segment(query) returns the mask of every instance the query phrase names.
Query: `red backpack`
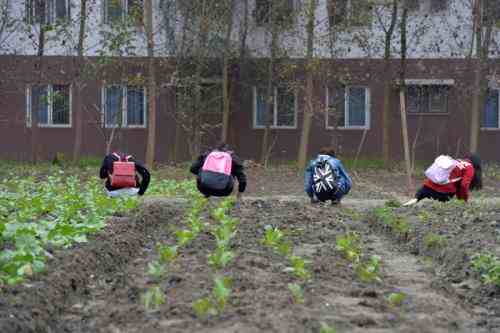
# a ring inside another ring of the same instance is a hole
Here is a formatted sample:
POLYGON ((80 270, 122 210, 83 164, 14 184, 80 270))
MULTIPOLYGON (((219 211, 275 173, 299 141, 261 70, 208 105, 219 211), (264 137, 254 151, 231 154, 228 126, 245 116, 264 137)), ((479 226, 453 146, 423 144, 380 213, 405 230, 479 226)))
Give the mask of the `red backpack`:
POLYGON ((136 176, 135 163, 129 160, 130 156, 121 156, 116 153, 112 154, 120 160, 113 162, 113 172, 110 176, 110 183, 112 187, 117 188, 125 188, 136 187, 137 183, 136 180, 136 176))

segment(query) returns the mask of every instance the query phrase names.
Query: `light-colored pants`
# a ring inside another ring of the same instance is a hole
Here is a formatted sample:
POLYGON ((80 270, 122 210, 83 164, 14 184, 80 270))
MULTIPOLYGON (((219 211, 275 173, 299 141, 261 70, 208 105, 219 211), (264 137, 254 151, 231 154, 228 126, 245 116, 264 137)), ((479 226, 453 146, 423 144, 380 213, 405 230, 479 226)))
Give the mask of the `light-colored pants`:
POLYGON ((115 191, 110 191, 106 190, 108 196, 111 197, 130 196, 134 196, 138 194, 139 189, 137 188, 122 188, 124 189, 113 190, 115 191))

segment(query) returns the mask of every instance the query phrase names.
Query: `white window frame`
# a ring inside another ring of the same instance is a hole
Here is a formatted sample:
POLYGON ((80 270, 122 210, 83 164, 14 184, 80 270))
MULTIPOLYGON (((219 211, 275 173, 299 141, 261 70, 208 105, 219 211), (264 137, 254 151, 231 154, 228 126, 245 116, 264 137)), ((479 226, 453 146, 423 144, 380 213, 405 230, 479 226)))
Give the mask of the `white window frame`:
MULTIPOLYGON (((113 0, 103 0, 102 12, 103 16, 103 23, 109 26, 112 22, 108 20, 108 5, 109 1, 115 1, 113 0)), ((129 14, 128 4, 128 0, 115 0, 120 2, 122 10, 121 21, 125 20, 129 14)), ((143 20, 144 18, 144 6, 143 8, 143 20)))
MULTIPOLYGON (((481 126, 481 130, 484 131, 500 131, 500 88, 490 88, 490 91, 495 91, 498 95, 499 100, 498 107, 498 115, 497 113, 498 121, 498 127, 485 127, 481 126)), ((484 107, 481 111, 483 113, 484 111, 484 107)), ((481 122, 482 124, 482 121, 481 122)))
MULTIPOLYGON (((54 24, 57 20, 56 4, 56 0, 52 0, 45 3, 45 8, 44 17, 46 24, 54 24)), ((30 18, 31 22, 28 23, 32 25, 38 24, 35 19, 36 17, 36 0, 25 0, 30 2, 31 6, 31 13, 25 13, 25 16, 30 18)), ((71 15, 70 7, 71 5, 71 0, 65 0, 66 6, 66 20, 70 21, 71 19, 70 15, 71 15)), ((26 11, 26 4, 25 9, 26 11)))
MULTIPOLYGON (((289 126, 277 125, 278 117, 278 113, 277 92, 278 88, 276 87, 274 88, 273 105, 273 116, 272 123, 269 128, 276 129, 297 129, 298 105, 298 94, 296 90, 293 91, 294 97, 294 126, 289 126)), ((261 125, 257 125, 257 88, 255 85, 253 88, 253 129, 265 129, 266 127, 261 125)))
MULTIPOLYGON (((344 89, 344 125, 336 127, 337 129, 346 130, 369 130, 371 127, 371 98, 370 87, 365 86, 352 85, 354 86, 346 86, 344 89), (349 126, 349 90, 352 88, 363 88, 365 91, 365 126, 349 126)), ((327 85, 325 88, 326 89, 325 118, 325 128, 328 130, 332 130, 336 128, 330 125, 328 120, 329 118, 329 101, 330 89, 327 85)))
POLYGON ((144 110, 144 125, 129 125, 127 119, 128 101, 127 97, 128 89, 128 85, 112 84, 107 85, 103 85, 101 89, 101 123, 104 128, 136 128, 143 129, 147 128, 148 119, 147 98, 148 100, 147 89, 145 86, 141 86, 144 96, 144 100, 143 104, 144 110), (107 97, 106 90, 109 87, 121 87, 122 91, 122 111, 121 109, 122 117, 122 123, 117 125, 108 125, 106 122, 106 101, 107 97))
MULTIPOLYGON (((53 84, 42 85, 47 87, 48 101, 47 110, 48 114, 47 117, 48 119, 47 124, 42 124, 38 123, 37 126, 40 128, 72 128, 72 84, 66 85, 70 87, 68 92, 69 96, 69 124, 53 124, 53 98, 50 96, 53 96, 53 84)), ((33 85, 28 85, 26 89, 26 126, 31 128, 32 124, 32 89, 33 85)), ((58 83, 54 85, 59 85, 58 83)))

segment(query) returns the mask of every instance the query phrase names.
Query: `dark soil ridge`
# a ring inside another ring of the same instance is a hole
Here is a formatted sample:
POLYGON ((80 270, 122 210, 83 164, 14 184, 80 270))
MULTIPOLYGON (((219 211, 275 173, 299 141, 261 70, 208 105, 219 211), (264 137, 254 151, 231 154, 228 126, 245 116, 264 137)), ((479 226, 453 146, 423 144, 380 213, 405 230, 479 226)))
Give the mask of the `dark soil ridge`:
POLYGON ((146 204, 139 212, 135 212, 132 217, 112 217, 103 231, 95 235, 89 242, 76 246, 69 250, 57 250, 48 263, 48 273, 35 276, 33 280, 14 287, 5 287, 0 292, 0 333, 25 333, 61 332, 60 325, 61 316, 76 299, 83 297, 89 293, 88 286, 102 278, 109 280, 113 276, 121 271, 138 255, 149 239, 159 229, 163 222, 178 213, 178 209, 174 206, 164 209, 160 206, 146 204))
POLYGON ((473 311, 481 326, 488 332, 500 332, 500 288, 493 285, 485 285, 481 283, 479 275, 472 271, 470 262, 473 255, 487 250, 500 256, 499 238, 500 234, 500 202, 498 198, 473 200, 478 208, 472 210, 470 206, 459 207, 444 206, 441 208, 428 201, 413 207, 403 207, 395 210, 397 216, 403 217, 409 224, 410 230, 406 235, 399 234, 381 223, 373 214, 369 214, 368 219, 371 228, 386 239, 394 243, 394 253, 412 254, 426 269, 433 276, 432 287, 444 293, 458 302, 464 304, 473 311), (431 217, 423 220, 419 215, 423 212, 429 212, 431 217), (433 235, 434 239, 430 241, 429 235, 433 235))

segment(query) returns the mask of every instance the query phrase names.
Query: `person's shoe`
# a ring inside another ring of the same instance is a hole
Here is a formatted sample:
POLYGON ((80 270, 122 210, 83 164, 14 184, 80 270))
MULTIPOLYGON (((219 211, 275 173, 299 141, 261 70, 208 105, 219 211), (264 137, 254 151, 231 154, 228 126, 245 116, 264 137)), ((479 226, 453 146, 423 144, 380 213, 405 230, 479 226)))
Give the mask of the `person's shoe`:
POLYGON ((318 204, 319 202, 319 200, 315 198, 311 198, 310 201, 311 204, 318 204))
POLYGON ((340 205, 341 201, 342 200, 337 199, 333 199, 331 202, 332 207, 333 206, 340 205))
POLYGON ((410 206, 416 204, 418 201, 419 200, 415 198, 413 199, 412 199, 402 205, 403 206, 410 206))

